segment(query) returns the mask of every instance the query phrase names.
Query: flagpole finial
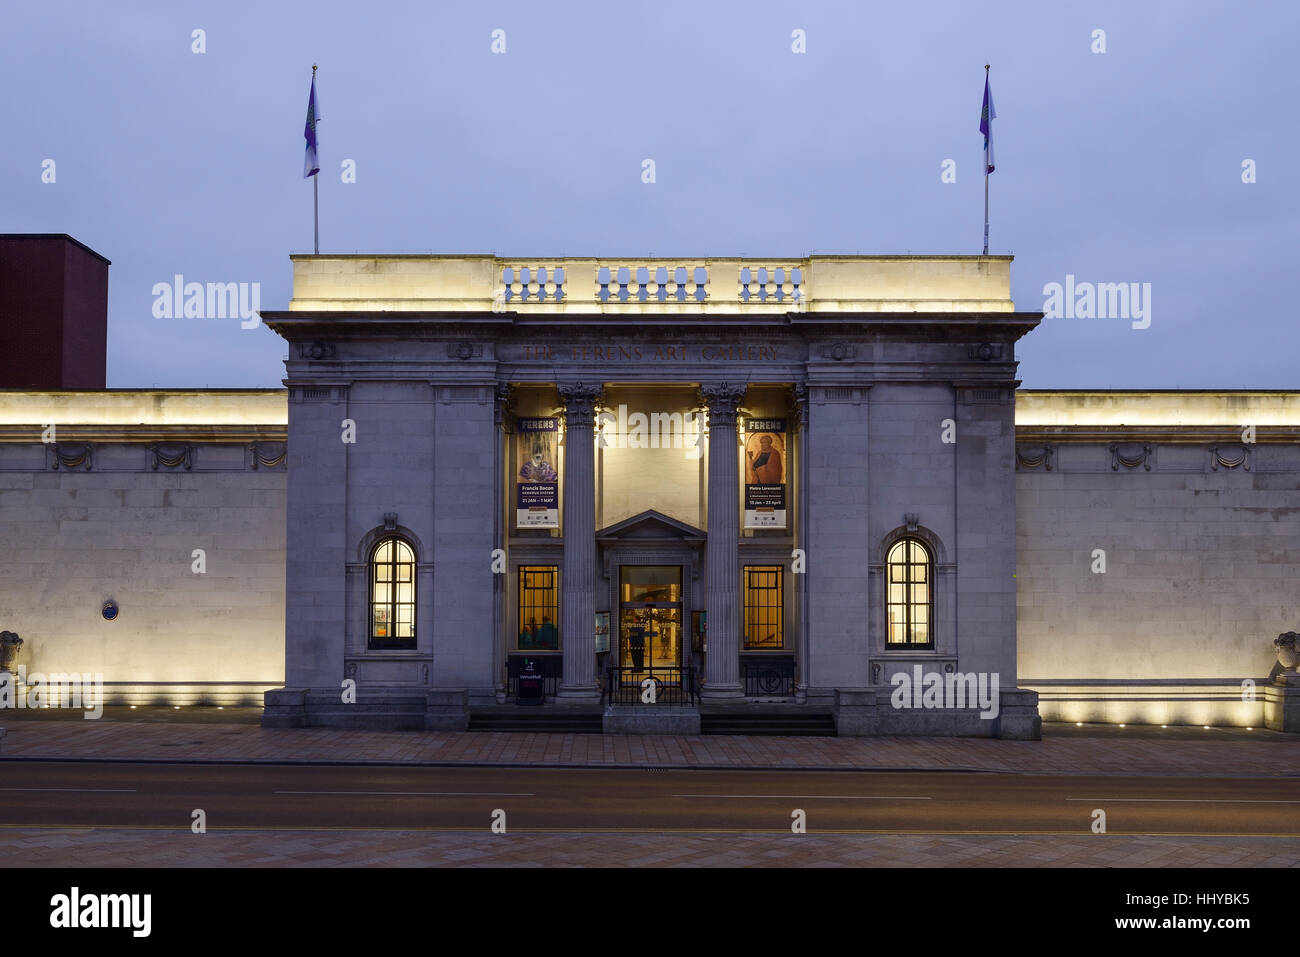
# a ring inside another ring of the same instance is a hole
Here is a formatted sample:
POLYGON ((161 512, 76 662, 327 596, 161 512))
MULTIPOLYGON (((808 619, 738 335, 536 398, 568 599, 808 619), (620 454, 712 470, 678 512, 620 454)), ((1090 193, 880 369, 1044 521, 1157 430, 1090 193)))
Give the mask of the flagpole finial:
MULTIPOLYGON (((989 71, 990 68, 990 64, 986 64, 985 66, 986 72, 989 71)), ((315 67, 312 68, 315 69, 315 67)))
POLYGON ((316 72, 318 68, 316 64, 312 64, 313 76, 316 72))

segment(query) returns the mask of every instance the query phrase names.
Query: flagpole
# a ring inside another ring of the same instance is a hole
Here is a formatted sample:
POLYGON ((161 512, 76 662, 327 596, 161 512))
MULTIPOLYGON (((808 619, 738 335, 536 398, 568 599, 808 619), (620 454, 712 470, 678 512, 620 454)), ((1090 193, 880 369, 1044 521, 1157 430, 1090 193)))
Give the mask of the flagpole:
MULTIPOLYGON (((319 255, 319 218, 318 191, 319 173, 312 175, 313 183, 314 231, 314 254, 319 255)), ((313 72, 313 90, 314 88, 314 80, 317 69, 317 65, 313 64, 312 68, 313 72)), ((986 196, 986 220, 987 218, 987 194, 986 196)), ((986 226, 986 246, 987 244, 987 224, 986 226)), ((987 175, 986 177, 986 195, 987 193, 987 175)), ((313 124, 316 119, 313 115, 313 124)))
MULTIPOLYGON (((984 177, 985 181, 984 198, 984 238, 983 255, 988 256, 989 226, 989 175, 987 157, 985 157, 985 172, 984 177)), ((988 72, 990 68, 990 64, 986 64, 986 90, 988 82, 988 72)), ((991 130, 991 119, 990 121, 990 132, 991 130)))

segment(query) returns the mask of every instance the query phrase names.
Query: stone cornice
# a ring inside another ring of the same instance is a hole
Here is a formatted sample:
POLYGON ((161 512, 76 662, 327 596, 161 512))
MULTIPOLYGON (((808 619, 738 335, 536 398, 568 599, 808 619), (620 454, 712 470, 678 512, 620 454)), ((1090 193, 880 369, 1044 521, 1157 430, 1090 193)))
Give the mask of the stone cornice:
MULTIPOLYGON (((1015 434, 1017 443, 1034 444, 1109 444, 1115 442, 1193 444, 1213 443, 1242 444, 1242 428, 1238 426, 1052 426, 1033 426, 1017 425, 1015 434)), ((1256 444, 1287 444, 1300 443, 1300 427, 1286 426, 1258 426, 1255 430, 1256 444)))
POLYGON ((513 311, 471 313, 463 310, 379 311, 265 311, 260 314, 264 324, 288 341, 308 344, 321 340, 341 341, 379 337, 437 340, 460 337, 509 336, 532 341, 543 328, 548 334, 591 335, 604 340, 616 329, 619 336, 685 335, 702 337, 761 329, 770 334, 778 329, 799 337, 895 336, 930 341, 984 339, 1018 339, 1036 327, 1042 319, 1042 312, 915 312, 911 311, 829 312, 766 311, 759 314, 736 312, 703 312, 684 303, 655 313, 534 315, 513 311))
MULTIPOLYGON (((57 442, 123 443, 128 444, 159 442, 172 443, 185 442, 219 444, 238 444, 250 442, 283 442, 287 440, 287 425, 248 426, 244 425, 169 425, 107 425, 93 426, 57 425, 57 442)), ((7 425, 0 425, 0 443, 13 444, 40 444, 44 425, 7 425)))

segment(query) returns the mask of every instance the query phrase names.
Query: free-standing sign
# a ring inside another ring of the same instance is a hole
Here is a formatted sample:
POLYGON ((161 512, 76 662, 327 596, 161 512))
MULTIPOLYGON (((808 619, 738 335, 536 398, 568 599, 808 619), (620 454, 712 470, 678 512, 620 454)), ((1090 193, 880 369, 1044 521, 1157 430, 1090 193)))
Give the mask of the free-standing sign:
POLYGON ((746 420, 744 528, 786 528, 786 435, 784 419, 753 419, 746 420))
POLYGON ((559 528, 557 455, 558 435, 558 419, 551 417, 521 418, 517 421, 517 443, 518 467, 516 475, 516 523, 518 527, 559 528))
POLYGON ((526 705, 542 705, 544 698, 543 674, 538 670, 534 659, 528 658, 517 679, 517 692, 516 703, 526 705))

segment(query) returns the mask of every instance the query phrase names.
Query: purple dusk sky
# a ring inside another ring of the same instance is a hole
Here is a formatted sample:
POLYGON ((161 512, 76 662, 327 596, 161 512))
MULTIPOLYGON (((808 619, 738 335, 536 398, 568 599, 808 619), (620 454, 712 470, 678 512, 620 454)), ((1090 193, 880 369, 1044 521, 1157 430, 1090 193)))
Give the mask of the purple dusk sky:
POLYGON ((68 232, 110 259, 109 387, 278 387, 284 343, 264 327, 241 330, 239 320, 154 319, 152 285, 173 280, 260 283, 262 309, 285 309, 290 295, 289 253, 312 250, 311 183, 303 178, 303 128, 312 63, 319 63, 321 252, 802 257, 810 253, 979 253, 982 241, 982 140, 978 128, 987 61, 996 108, 990 253, 1014 253, 1013 290, 1018 309, 1042 310, 1047 282, 1150 282, 1151 326, 1135 330, 1127 319, 1050 318, 1020 344, 1021 376, 1027 388, 1296 388, 1300 335, 1293 291, 1300 223, 1297 182, 1300 6, 1291 2, 923 3, 868 5, 852 2, 607 3, 249 2, 50 2, 6 5, 0 37, 0 232, 68 232), (640 181, 644 158, 655 160, 657 183, 640 181), (806 53, 791 52, 793 30, 806 31, 806 53), (493 30, 505 30, 506 54, 492 53, 493 30), (345 159, 356 161, 356 183, 340 180, 345 159), (1094 30, 1105 30, 1106 53, 1092 53, 1094 30), (55 183, 41 182, 44 160, 55 160, 55 183), (955 161, 956 183, 941 182, 946 159, 955 161), (1257 182, 1243 183, 1244 161, 1255 161, 1257 182), (193 31, 202 29, 207 52, 193 53, 193 31))

